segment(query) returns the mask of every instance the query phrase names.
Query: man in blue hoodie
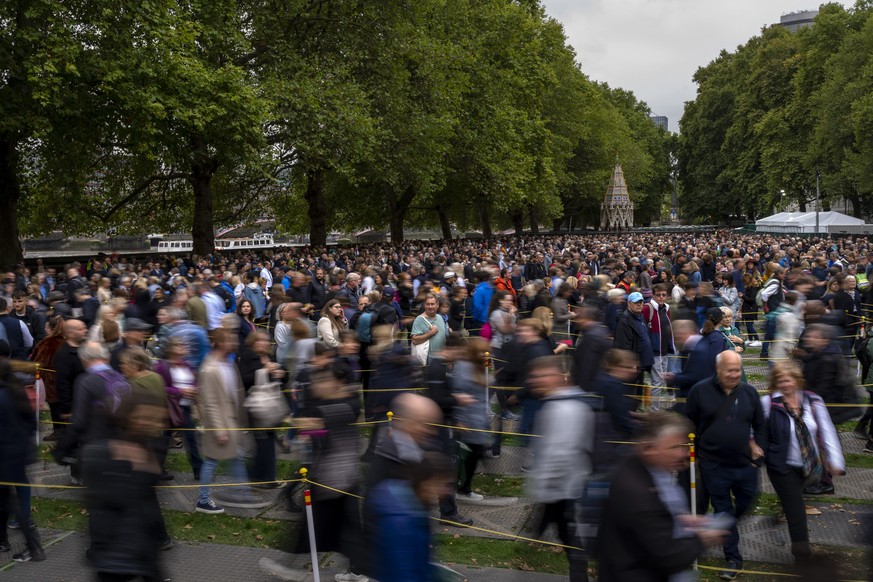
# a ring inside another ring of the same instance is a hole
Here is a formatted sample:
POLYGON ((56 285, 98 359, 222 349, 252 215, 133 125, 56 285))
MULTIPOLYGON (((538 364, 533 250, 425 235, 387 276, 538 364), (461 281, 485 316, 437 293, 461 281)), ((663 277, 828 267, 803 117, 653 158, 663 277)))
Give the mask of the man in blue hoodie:
POLYGON ((480 330, 488 321, 488 311, 495 288, 491 281, 496 278, 495 274, 484 271, 476 273, 476 279, 479 281, 474 290, 472 299, 473 307, 472 311, 473 319, 473 328, 470 332, 475 335, 480 335, 480 330))

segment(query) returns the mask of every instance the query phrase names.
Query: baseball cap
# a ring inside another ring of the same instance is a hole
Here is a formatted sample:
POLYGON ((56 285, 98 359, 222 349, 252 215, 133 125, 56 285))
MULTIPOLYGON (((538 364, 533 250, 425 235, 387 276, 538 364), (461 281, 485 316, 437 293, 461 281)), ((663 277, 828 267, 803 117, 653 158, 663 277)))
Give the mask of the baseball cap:
POLYGON ((644 299, 643 295, 639 292, 632 292, 628 297, 628 302, 635 303, 643 301, 644 299))

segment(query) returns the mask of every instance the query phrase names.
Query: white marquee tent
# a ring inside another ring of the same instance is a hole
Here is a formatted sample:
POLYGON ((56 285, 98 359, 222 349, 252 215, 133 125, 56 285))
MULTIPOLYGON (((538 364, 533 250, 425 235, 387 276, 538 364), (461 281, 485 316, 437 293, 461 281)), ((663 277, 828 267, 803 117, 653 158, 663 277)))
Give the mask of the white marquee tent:
MULTIPOLYGON (((816 212, 782 212, 756 221, 756 231, 782 233, 816 233, 816 212)), ((834 234, 844 233, 849 234, 866 234, 873 233, 873 225, 865 224, 864 220, 856 218, 834 211, 821 211, 819 215, 819 232, 834 234)))

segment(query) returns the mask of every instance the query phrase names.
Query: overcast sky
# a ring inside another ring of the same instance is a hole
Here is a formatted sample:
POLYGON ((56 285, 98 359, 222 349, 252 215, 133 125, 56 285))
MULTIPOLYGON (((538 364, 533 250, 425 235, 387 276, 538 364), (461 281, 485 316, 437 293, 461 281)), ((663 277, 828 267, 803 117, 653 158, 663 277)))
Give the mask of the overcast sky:
POLYGON ((728 2, 712 0, 543 0, 547 13, 563 23, 570 44, 575 49, 583 70, 590 78, 633 91, 637 98, 647 103, 655 115, 666 115, 669 119, 669 131, 678 131, 684 103, 695 98, 696 86, 692 80, 694 72, 717 57, 722 48, 732 51, 751 37, 760 33, 762 27, 778 22, 782 14, 818 7, 820 0, 732 0, 728 2))

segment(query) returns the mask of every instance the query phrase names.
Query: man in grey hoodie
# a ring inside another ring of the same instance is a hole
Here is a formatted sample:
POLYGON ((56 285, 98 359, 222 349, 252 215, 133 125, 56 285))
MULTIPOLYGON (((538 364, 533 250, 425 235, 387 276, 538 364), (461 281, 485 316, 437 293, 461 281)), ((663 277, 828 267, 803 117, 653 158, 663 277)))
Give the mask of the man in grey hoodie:
MULTIPOLYGON (((565 360, 557 356, 545 356, 531 361, 528 371, 528 381, 532 389, 544 402, 536 417, 534 434, 540 435, 532 440, 534 460, 527 484, 528 495, 545 507, 539 528, 540 534, 551 523, 555 523, 562 543, 577 548, 581 544, 575 533, 576 504, 583 493, 585 484, 592 470, 591 454, 594 444, 595 413, 582 399, 582 389, 572 385, 565 360)), ((571 582, 588 582, 586 555, 577 549, 567 549, 571 582)))

